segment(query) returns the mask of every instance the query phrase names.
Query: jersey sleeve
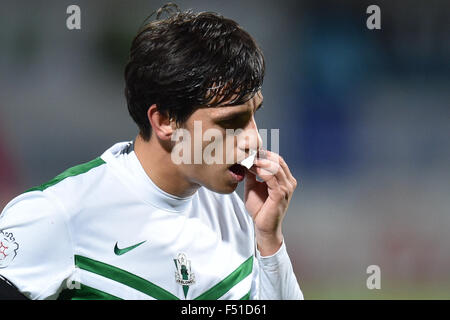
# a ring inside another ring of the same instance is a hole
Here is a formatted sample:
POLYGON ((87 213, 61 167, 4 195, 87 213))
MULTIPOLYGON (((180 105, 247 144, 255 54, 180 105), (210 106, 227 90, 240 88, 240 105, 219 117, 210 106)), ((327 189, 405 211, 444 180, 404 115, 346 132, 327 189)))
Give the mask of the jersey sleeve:
POLYGON ((282 245, 276 253, 270 256, 262 256, 257 248, 255 248, 256 254, 256 259, 254 259, 254 269, 250 299, 255 300, 303 300, 303 295, 293 270, 291 262, 287 252, 284 239, 282 245))
POLYGON ((73 250, 68 225, 67 217, 62 206, 57 199, 42 191, 30 191, 15 198, 5 207, 0 216, 0 275, 8 280, 23 294, 30 299, 45 299, 58 293, 64 282, 73 272, 74 262, 73 250))

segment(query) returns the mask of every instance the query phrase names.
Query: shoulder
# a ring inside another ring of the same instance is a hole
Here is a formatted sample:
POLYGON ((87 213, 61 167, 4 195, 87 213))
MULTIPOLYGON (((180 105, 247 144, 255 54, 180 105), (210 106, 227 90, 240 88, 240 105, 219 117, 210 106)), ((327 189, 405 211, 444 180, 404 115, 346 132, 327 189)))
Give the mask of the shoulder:
POLYGON ((67 169, 52 179, 38 186, 29 189, 24 192, 26 193, 36 191, 38 191, 51 193, 59 189, 63 189, 67 192, 71 192, 70 187, 72 186, 78 189, 87 183, 91 177, 95 179, 98 174, 102 172, 105 167, 106 162, 102 157, 98 157, 90 161, 76 165, 67 169))
POLYGON ((76 165, 67 169, 52 179, 40 185, 27 190, 13 202, 33 202, 40 208, 53 206, 57 205, 65 207, 68 211, 77 204, 82 203, 82 198, 87 194, 94 189, 99 180, 105 173, 106 163, 100 156, 90 161, 76 165))
POLYGON ((35 191, 29 191, 18 196, 11 200, 4 208, 0 216, 0 221, 4 222, 6 220, 13 220, 20 221, 24 219, 28 219, 33 220, 45 218, 51 218, 63 210, 57 200, 47 192, 35 191))
POLYGON ((2 276, 10 281, 28 298, 37 299, 54 293, 62 282, 73 270, 73 245, 68 223, 68 217, 64 209, 56 198, 44 191, 30 191, 15 198, 7 204, 0 216, 0 267, 2 276))
POLYGON ((44 202, 58 203, 66 208, 67 212, 78 211, 79 207, 83 204, 88 197, 95 196, 95 192, 107 186, 111 185, 110 176, 109 161, 119 155, 121 150, 130 142, 121 142, 114 145, 99 156, 89 161, 77 164, 65 170, 50 180, 38 186, 33 187, 27 190, 13 202, 27 200, 38 201, 40 206, 45 206, 44 202))

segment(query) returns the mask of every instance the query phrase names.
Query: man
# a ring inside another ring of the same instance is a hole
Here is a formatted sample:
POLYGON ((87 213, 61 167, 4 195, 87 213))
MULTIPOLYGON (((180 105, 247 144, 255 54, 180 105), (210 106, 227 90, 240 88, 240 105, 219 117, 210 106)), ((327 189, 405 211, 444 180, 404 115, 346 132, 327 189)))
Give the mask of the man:
POLYGON ((33 299, 303 299, 287 253, 282 232, 282 222, 297 183, 283 159, 277 154, 262 149, 254 115, 262 103, 261 87, 264 75, 263 55, 251 36, 233 21, 213 13, 175 12, 165 19, 159 19, 160 13, 173 7, 167 5, 158 11, 157 20, 144 24, 132 43, 129 61, 125 69, 126 97, 130 114, 139 127, 139 133, 134 141, 117 143, 94 160, 67 170, 52 180, 13 199, 5 208, 0 217, 0 269, 3 295, 33 299), (195 158, 209 147, 207 141, 178 150, 179 143, 188 142, 187 135, 177 142, 175 138, 180 129, 194 137, 199 123, 206 134, 206 130, 214 130, 217 140, 232 138, 231 143, 221 144, 210 155, 224 161, 210 162, 195 158), (245 204, 233 191, 245 177, 245 204), (257 150, 259 156, 246 168, 238 163, 257 150), (177 153, 188 161, 176 162, 177 153), (228 129, 237 132, 230 135, 228 129))

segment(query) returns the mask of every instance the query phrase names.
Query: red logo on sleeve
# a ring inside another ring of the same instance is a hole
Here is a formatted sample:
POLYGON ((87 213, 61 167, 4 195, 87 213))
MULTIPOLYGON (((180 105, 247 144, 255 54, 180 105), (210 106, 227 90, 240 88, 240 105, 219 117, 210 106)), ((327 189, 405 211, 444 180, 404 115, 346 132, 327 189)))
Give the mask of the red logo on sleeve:
POLYGON ((1 230, 0 231, 0 268, 4 268, 6 267, 10 264, 17 254, 17 251, 19 247, 12 233, 1 230))

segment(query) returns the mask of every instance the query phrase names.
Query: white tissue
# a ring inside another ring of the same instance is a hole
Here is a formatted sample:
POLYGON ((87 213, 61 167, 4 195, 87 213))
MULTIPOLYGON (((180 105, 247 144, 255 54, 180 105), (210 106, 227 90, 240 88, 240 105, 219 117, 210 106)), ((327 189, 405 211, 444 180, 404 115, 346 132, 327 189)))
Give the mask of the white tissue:
POLYGON ((249 157, 246 158, 240 162, 240 164, 248 169, 250 169, 254 162, 257 152, 256 150, 251 150, 250 153, 249 157))

